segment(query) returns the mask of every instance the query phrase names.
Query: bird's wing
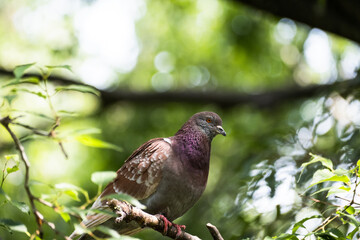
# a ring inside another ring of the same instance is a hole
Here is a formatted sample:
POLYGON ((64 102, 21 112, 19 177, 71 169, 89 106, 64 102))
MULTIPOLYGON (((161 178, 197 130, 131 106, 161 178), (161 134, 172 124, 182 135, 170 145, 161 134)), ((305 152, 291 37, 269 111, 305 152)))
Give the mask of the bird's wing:
MULTIPOLYGON (((93 209, 106 209, 106 205, 102 199, 106 196, 117 193, 122 193, 127 194, 139 200, 145 199, 155 192, 161 179, 164 163, 168 158, 171 153, 171 145, 168 139, 164 140, 163 138, 151 139, 134 151, 130 157, 126 160, 124 164, 117 172, 117 177, 110 183, 106 187, 100 196, 92 206, 93 209)), ((112 217, 104 214, 93 214, 88 216, 82 223, 88 228, 100 225, 112 217)))

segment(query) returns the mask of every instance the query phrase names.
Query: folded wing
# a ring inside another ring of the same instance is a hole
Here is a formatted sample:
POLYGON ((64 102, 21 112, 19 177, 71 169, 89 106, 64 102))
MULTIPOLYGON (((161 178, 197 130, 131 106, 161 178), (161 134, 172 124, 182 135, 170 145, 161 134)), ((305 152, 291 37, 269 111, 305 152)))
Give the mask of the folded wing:
MULTIPOLYGON (((92 209, 108 209, 105 202, 107 201, 102 199, 108 195, 119 193, 127 194, 139 200, 145 199, 155 192, 162 176, 162 170, 165 162, 171 154, 171 147, 170 143, 162 138, 159 138, 150 140, 141 146, 135 151, 132 154, 125 162, 123 166, 117 171, 117 177, 110 183, 106 187, 102 193, 92 206, 92 209)), ((103 214, 93 214, 86 217, 88 218, 82 222, 88 228, 102 224, 111 218, 111 216, 103 214)))

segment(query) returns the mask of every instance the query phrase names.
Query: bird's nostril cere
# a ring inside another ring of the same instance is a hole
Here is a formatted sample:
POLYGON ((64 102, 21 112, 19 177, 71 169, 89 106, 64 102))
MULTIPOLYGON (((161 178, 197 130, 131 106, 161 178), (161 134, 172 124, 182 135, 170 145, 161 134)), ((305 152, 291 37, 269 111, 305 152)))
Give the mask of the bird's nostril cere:
POLYGON ((222 127, 223 126, 217 126, 218 133, 224 136, 226 136, 226 132, 225 131, 222 127))

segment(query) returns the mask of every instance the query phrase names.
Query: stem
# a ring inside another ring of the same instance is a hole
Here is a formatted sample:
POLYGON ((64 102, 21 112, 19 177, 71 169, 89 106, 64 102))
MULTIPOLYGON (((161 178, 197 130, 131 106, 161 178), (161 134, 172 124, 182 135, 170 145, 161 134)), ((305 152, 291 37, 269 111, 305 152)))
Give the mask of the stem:
POLYGON ((8 175, 8 174, 5 173, 6 168, 8 163, 8 161, 5 161, 4 167, 2 171, 3 172, 2 179, 0 187, 2 188, 3 186, 3 184, 5 180, 8 175))
POLYGON ((44 78, 45 94, 46 94, 49 105, 50 108, 52 112, 56 119, 57 121, 58 119, 59 118, 53 105, 51 99, 51 97, 48 90, 47 82, 47 78, 44 78))

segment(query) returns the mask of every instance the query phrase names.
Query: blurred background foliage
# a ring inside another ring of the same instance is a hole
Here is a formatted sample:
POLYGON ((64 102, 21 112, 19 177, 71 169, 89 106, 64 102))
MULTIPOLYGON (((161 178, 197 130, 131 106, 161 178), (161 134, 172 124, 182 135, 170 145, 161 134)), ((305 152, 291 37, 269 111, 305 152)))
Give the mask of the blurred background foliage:
MULTIPOLYGON (((39 66, 52 65, 70 65, 73 71, 54 69, 53 74, 94 86, 105 93, 116 93, 117 88, 124 91, 162 93, 172 91, 188 91, 194 93, 235 92, 239 94, 257 94, 279 89, 288 89, 290 95, 293 88, 327 84, 357 78, 360 61, 360 47, 355 43, 286 18, 278 18, 234 2, 217 0, 127 1, 65 0, 0 1, 0 73, 12 71, 16 65, 34 62, 39 66)), ((61 124, 57 131, 69 156, 65 158, 56 141, 43 138, 28 138, 23 141, 31 163, 31 179, 48 184, 69 183, 84 188, 92 198, 97 194, 97 186, 89 180, 94 171, 116 171, 133 150, 149 138, 172 136, 193 113, 205 110, 215 111, 222 117, 227 136, 214 139, 212 148, 211 167, 207 189, 198 204, 177 222, 187 225, 187 231, 204 239, 210 239, 205 223, 210 222, 218 227, 225 239, 261 239, 288 231, 294 222, 314 214, 324 214, 325 206, 302 196, 317 165, 308 167, 299 180, 300 165, 309 159, 309 152, 329 157, 336 165, 348 168, 359 159, 360 102, 357 88, 339 89, 309 98, 279 102, 262 109, 249 104, 226 107, 212 103, 156 102, 117 101, 104 105, 101 96, 71 91, 60 92, 52 97, 54 107, 61 117, 61 124), (122 151, 85 146, 76 138, 85 132, 97 138, 121 147, 122 151)), ((49 131, 54 122, 39 114, 52 115, 47 102, 39 96, 22 91, 13 92, 14 87, 1 87, 1 117, 24 115, 20 122, 49 131)), ((28 202, 23 187, 23 167, 20 163, 20 171, 9 175, 2 187, 14 200, 28 202)), ((0 216, 24 223, 31 233, 36 227, 32 217, 5 202, 0 208, 0 216)), ((49 208, 39 205, 40 211, 65 234, 70 234, 77 219, 66 222, 49 208)), ((5 129, 0 127, 1 170, 5 163, 5 155, 17 153, 5 129)), ((85 199, 80 193, 78 202, 66 195, 59 196, 59 203, 68 206, 79 206, 85 199)), ((26 234, 14 231, 11 236, 6 229, 0 228, 1 239, 27 239, 26 234)), ((36 196, 55 193, 52 188, 35 185, 31 187, 36 196)), ((146 230, 136 237, 146 239, 161 239, 161 234, 146 230)), ((12 128, 23 138, 32 134, 29 130, 16 126, 12 128)), ((45 227, 46 239, 61 238, 45 227)), ((319 226, 318 218, 307 222, 309 230, 319 226)), ((13 77, 1 73, 0 80, 2 86, 13 77)), ((50 81, 49 88, 52 93, 58 84, 50 81)), ((35 86, 29 84, 22 87, 35 91, 35 86)), ((341 200, 333 198, 332 202, 341 204, 341 200)), ((318 190, 314 186, 310 192, 318 190)))

